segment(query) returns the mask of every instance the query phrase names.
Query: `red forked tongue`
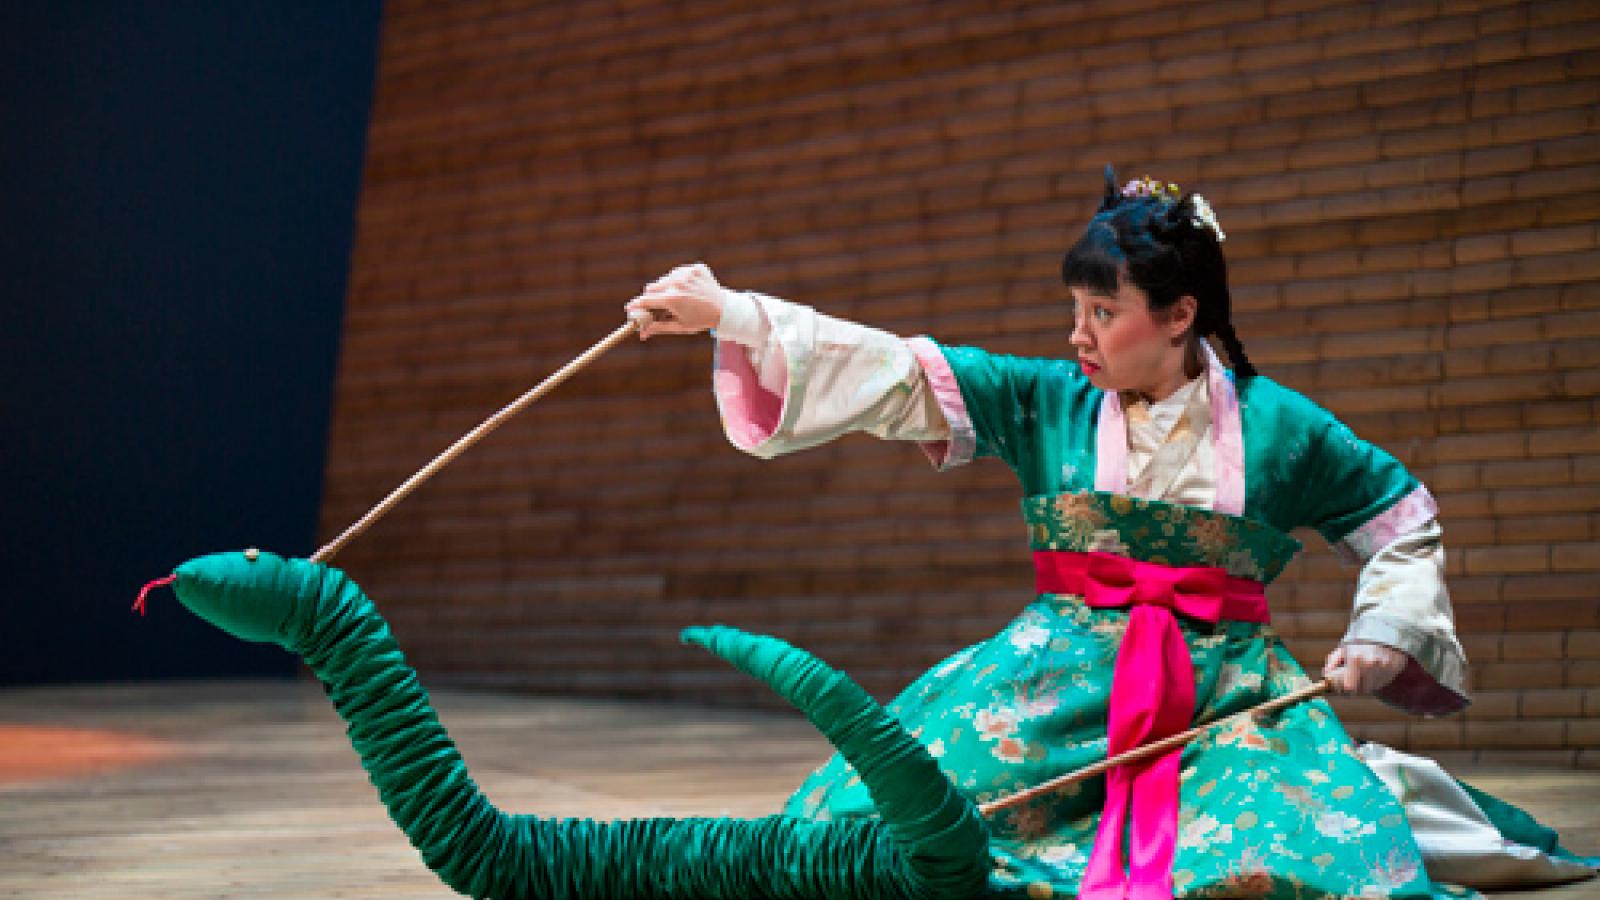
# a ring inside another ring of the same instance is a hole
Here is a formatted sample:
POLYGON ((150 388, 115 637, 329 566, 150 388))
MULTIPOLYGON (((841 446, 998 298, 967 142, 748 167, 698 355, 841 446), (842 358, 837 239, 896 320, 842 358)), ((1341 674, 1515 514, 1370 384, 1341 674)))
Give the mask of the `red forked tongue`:
POLYGON ((174 574, 148 582, 140 591, 132 609, 142 615, 146 615, 146 600, 149 593, 155 588, 172 584, 176 579, 176 575, 174 574))

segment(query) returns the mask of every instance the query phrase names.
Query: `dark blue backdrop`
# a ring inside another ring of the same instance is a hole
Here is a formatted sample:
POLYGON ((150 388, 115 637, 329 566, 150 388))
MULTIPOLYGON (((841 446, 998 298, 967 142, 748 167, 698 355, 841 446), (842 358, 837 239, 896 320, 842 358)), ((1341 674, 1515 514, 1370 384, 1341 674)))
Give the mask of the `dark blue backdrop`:
POLYGON ((128 611, 138 587, 193 554, 253 545, 306 555, 313 548, 333 376, 375 63, 380 3, 360 2, 46 3, 0 4, 0 473, 0 684, 294 671, 286 653, 236 642, 194 619, 162 590, 143 621, 128 611))

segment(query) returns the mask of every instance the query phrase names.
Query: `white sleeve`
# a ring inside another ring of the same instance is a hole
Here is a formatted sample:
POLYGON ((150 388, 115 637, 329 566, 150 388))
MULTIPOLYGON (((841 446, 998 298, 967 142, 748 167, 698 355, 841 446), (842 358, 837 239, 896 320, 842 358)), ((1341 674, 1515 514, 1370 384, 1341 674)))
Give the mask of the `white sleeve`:
POLYGON ((758 293, 727 291, 718 329, 714 389, 728 439, 741 450, 765 458, 822 444, 849 432, 860 431, 885 439, 919 441, 939 462, 952 434, 945 408, 960 397, 941 352, 927 339, 902 339, 894 334, 818 313, 810 308, 758 293))
POLYGON ((1393 537, 1366 560, 1361 571, 1354 601, 1353 620, 1343 640, 1373 642, 1399 650, 1411 657, 1406 668, 1396 680, 1375 694, 1380 699, 1409 712, 1432 715, 1458 711, 1467 705, 1465 655, 1456 636, 1450 600, 1444 581, 1445 553, 1441 543, 1442 531, 1436 519, 1431 518, 1393 537))

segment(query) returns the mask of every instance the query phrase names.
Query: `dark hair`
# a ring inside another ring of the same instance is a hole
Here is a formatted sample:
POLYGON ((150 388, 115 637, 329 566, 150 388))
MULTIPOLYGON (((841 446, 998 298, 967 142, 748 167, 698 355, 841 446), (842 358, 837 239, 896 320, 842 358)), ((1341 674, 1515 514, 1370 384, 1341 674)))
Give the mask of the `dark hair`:
POLYGON ((1067 287, 1082 287, 1101 294, 1116 295, 1123 275, 1147 295, 1153 314, 1169 309, 1183 294, 1193 296, 1198 304, 1193 328, 1200 338, 1215 334, 1222 343, 1238 377, 1256 375, 1231 324, 1231 296, 1227 284, 1226 265, 1217 235, 1198 221, 1193 195, 1123 196, 1111 165, 1105 166, 1105 196, 1085 233, 1063 258, 1062 277, 1067 287))

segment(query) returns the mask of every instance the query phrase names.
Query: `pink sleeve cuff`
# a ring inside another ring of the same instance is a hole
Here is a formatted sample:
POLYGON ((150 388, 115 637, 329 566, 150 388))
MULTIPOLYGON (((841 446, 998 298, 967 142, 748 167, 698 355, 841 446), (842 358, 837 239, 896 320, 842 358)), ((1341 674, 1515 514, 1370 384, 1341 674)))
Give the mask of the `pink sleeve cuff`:
POLYGON ((926 337, 906 339, 906 344, 918 361, 937 402, 950 428, 951 436, 948 440, 923 442, 919 444, 933 465, 941 471, 969 462, 974 458, 976 447, 976 434, 958 384, 946 358, 935 343, 926 337))
POLYGON ((1425 716, 1436 716, 1458 712, 1470 704, 1469 698, 1436 680, 1414 657, 1409 657, 1405 669, 1390 684, 1374 693, 1377 698, 1409 713, 1425 716))
POLYGON ((713 388, 727 436, 737 449, 748 452, 767 442, 777 430, 782 421, 788 385, 787 364, 781 353, 774 356, 778 370, 769 375, 768 382, 779 387, 778 392, 762 386, 760 377, 751 362, 749 349, 733 341, 717 340, 713 373, 713 388))
POLYGON ((1333 546, 1334 551, 1347 562, 1362 563, 1399 537, 1425 524, 1438 515, 1437 503, 1424 485, 1419 485, 1388 509, 1364 523, 1333 546))

